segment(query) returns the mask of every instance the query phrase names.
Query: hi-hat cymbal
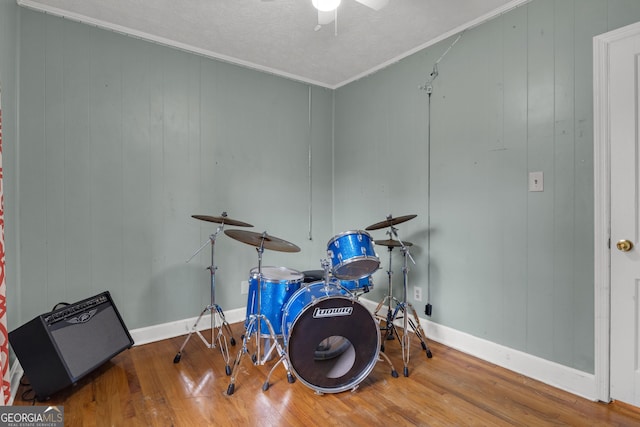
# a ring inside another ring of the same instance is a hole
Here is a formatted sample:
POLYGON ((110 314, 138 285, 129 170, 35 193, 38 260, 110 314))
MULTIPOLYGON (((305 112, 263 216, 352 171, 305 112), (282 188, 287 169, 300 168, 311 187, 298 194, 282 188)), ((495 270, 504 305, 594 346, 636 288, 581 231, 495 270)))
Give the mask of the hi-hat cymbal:
POLYGON ((375 230, 396 225, 414 218, 418 215, 412 213, 411 215, 407 215, 399 217, 394 218, 390 215, 383 221, 374 224, 367 227, 365 230, 375 230))
POLYGON ((217 217, 216 216, 202 215, 192 215, 193 218, 200 220, 228 225, 243 227, 253 227, 253 225, 240 221, 232 219, 228 217, 226 212, 223 212, 221 216, 217 217))
POLYGON ((225 230, 225 234, 234 239, 247 244, 257 247, 261 247, 272 250, 284 252, 299 252, 300 248, 294 244, 267 234, 266 232, 260 233, 242 230, 225 230))
MULTIPOLYGON (((392 239, 388 239, 386 240, 375 240, 375 244, 377 245, 386 246, 390 248, 395 247, 400 247, 403 245, 397 240, 392 239)), ((404 245, 407 246, 411 246, 414 244, 412 243, 407 241, 403 241, 404 245)))

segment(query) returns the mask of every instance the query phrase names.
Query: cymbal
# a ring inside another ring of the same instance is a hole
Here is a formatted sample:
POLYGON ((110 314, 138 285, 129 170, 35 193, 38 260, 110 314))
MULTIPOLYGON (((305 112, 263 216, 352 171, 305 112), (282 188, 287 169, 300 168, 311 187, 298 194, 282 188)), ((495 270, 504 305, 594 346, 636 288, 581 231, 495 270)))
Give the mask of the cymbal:
POLYGON ((228 217, 226 212, 223 212, 220 217, 205 215, 192 215, 193 218, 204 221, 217 223, 235 226, 246 227, 253 227, 253 225, 240 221, 232 219, 228 217))
MULTIPOLYGON (((386 246, 391 248, 392 247, 400 247, 402 246, 400 242, 396 240, 392 239, 389 239, 385 240, 376 240, 374 241, 376 245, 386 246)), ((411 246, 414 244, 413 243, 406 241, 403 242, 405 246, 411 246)))
POLYGON ((375 230, 396 225, 414 218, 418 215, 412 213, 411 215, 407 215, 399 217, 394 218, 390 215, 383 221, 374 224, 367 227, 365 230, 375 230))
POLYGON ((266 233, 260 233, 242 230, 233 230, 225 230, 225 234, 234 239, 247 244, 257 247, 261 246, 265 249, 267 249, 284 252, 299 252, 300 248, 293 244, 284 240, 271 236, 266 233))

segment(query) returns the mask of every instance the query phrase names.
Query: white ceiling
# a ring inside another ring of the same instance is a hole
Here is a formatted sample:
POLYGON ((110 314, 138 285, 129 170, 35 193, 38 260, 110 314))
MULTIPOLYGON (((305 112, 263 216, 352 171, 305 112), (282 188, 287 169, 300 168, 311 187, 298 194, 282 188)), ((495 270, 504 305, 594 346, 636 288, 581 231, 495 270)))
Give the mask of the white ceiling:
POLYGON ((310 0, 16 0, 19 5, 197 53, 207 56, 328 88, 336 88, 369 74, 458 32, 466 28, 476 25, 523 3, 528 0, 390 0, 386 7, 376 11, 354 0, 343 0, 337 12, 337 36, 334 23, 315 29, 318 23, 318 15, 310 0))

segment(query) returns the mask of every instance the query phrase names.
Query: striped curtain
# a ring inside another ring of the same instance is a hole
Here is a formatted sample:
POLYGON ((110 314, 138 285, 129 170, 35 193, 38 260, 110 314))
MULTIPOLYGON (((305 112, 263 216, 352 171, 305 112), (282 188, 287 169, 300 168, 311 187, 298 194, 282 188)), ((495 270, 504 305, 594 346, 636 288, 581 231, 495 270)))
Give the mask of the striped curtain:
POLYGON ((2 371, 2 382, 3 402, 5 406, 9 403, 11 394, 10 389, 9 354, 9 347, 6 310, 7 306, 6 301, 5 261, 4 228, 4 207, 3 184, 2 151, 2 119, 1 96, 0 90, 0 367, 2 371))

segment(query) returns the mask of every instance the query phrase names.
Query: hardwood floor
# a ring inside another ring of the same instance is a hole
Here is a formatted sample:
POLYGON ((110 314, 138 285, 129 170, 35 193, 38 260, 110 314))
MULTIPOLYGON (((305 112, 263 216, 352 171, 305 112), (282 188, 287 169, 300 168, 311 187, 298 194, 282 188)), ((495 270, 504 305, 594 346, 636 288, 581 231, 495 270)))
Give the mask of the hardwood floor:
MULTIPOLYGON (((257 367, 252 364, 249 356, 244 356, 238 372, 235 391, 230 397, 225 394, 231 378, 226 375, 224 361, 218 348, 208 350, 196 336, 190 340, 179 363, 172 362, 185 337, 176 338, 135 347, 120 354, 70 388, 61 391, 45 402, 29 402, 28 386, 20 386, 14 405, 64 405, 65 426, 367 426, 375 425, 398 426, 536 426, 559 425, 584 426, 623 426, 640 425, 640 409, 617 403, 607 404, 588 401, 431 341, 428 342, 434 358, 427 359, 418 339, 412 336, 408 378, 403 376, 402 354, 398 340, 385 341, 385 353, 396 367, 400 377, 392 377, 388 363, 378 362, 356 390, 320 395, 300 381, 288 383, 285 370, 280 366, 274 371, 268 391, 261 390, 273 361, 257 367)), ((238 342, 243 329, 243 324, 233 324, 232 328, 238 342)), ((239 343, 230 348, 232 359, 237 355, 239 343)))

